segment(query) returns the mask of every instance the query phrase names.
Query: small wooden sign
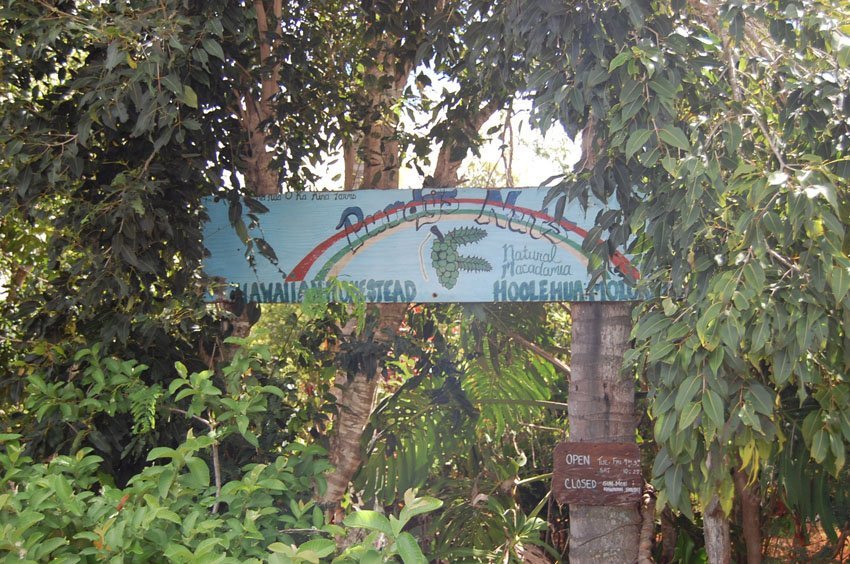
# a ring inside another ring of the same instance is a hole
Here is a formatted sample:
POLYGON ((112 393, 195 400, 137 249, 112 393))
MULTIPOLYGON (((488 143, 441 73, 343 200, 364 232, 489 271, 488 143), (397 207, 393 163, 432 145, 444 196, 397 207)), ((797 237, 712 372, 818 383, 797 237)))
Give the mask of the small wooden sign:
POLYGON ((639 450, 636 444, 608 443, 577 443, 563 442, 556 446, 553 474, 553 493, 557 502, 561 504, 602 505, 626 505, 640 501, 643 485, 639 450))
POLYGON ((595 221, 610 210, 599 206, 584 210, 577 204, 556 212, 562 205, 547 202, 548 188, 506 189, 436 189, 289 193, 243 200, 205 199, 208 220, 204 230, 204 243, 210 253, 205 262, 206 274, 241 289, 245 300, 255 302, 300 302, 311 289, 332 289, 334 301, 349 302, 355 292, 368 302, 481 302, 622 301, 642 300, 633 286, 641 275, 620 250, 611 255, 611 271, 589 289, 587 248, 603 243, 595 221), (350 283, 341 290, 334 280, 350 283))

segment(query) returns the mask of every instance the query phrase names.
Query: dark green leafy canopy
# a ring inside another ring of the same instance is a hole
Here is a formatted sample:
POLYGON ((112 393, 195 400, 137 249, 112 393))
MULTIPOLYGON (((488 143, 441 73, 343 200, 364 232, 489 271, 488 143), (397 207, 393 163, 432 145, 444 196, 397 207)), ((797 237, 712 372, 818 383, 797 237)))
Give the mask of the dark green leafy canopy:
POLYGON ((814 461, 834 474, 842 472, 850 431, 850 388, 845 376, 850 366, 850 300, 848 163, 850 51, 846 9, 829 2, 661 2, 524 2, 515 24, 537 66, 528 83, 540 127, 558 119, 571 133, 583 131, 584 162, 553 191, 553 198, 616 198, 620 208, 600 214, 596 233, 609 243, 600 255, 638 235, 631 248, 639 255, 646 286, 660 298, 644 303, 635 331, 636 350, 631 356, 650 383, 656 442, 661 446, 654 477, 674 506, 687 510, 689 490, 699 492, 704 503, 717 493, 728 511, 733 491, 728 467, 742 467, 753 476, 785 448, 799 448, 799 434, 814 461))
MULTIPOLYGON (((200 197, 220 190, 228 181, 238 188, 247 156, 245 108, 256 100, 270 65, 279 62, 279 94, 273 98, 275 118, 261 126, 281 178, 298 187, 311 178, 304 159, 317 158, 340 131, 335 110, 344 93, 340 85, 345 69, 322 63, 348 25, 345 6, 339 3, 286 3, 276 49, 265 66, 258 59, 256 14, 248 3, 233 1, 187 2, 7 2, 0 9, 0 210, 4 272, 15 273, 11 295, 4 305, 3 318, 13 320, 18 341, 32 354, 26 361, 48 380, 65 375, 76 349, 101 341, 104 356, 115 352, 150 366, 144 377, 154 382, 172 378, 176 358, 199 367, 198 342, 211 339, 218 330, 200 303, 199 261, 202 257, 200 197)), ((33 434, 52 429, 46 451, 71 439, 64 428, 45 422, 33 434)), ((21 379, 6 370, 3 385, 16 398, 21 394, 21 379)), ((117 430, 112 447, 120 453, 122 440, 117 430)))

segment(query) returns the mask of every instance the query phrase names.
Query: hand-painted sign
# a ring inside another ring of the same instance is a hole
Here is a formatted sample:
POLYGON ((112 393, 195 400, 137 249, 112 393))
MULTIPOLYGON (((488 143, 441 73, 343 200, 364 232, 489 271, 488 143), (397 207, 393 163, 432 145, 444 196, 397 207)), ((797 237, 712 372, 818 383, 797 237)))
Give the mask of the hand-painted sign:
POLYGON ((552 489, 556 500, 560 504, 603 505, 626 505, 640 501, 643 485, 639 450, 636 444, 606 443, 576 443, 562 442, 555 447, 552 489))
POLYGON ((350 301, 354 286, 368 302, 481 302, 626 301, 639 299, 632 286, 640 275, 625 256, 618 252, 611 256, 612 273, 588 292, 587 256, 581 248, 599 210, 566 210, 560 220, 543 204, 547 188, 519 189, 436 189, 290 193, 256 198, 263 213, 235 214, 226 200, 206 199, 208 218, 203 237, 210 255, 205 262, 206 273, 239 287, 249 302, 300 302, 309 288, 328 287, 333 279, 351 283, 347 288, 335 288, 334 300, 350 301), (253 247, 267 252, 246 252, 245 240, 254 240, 253 247))

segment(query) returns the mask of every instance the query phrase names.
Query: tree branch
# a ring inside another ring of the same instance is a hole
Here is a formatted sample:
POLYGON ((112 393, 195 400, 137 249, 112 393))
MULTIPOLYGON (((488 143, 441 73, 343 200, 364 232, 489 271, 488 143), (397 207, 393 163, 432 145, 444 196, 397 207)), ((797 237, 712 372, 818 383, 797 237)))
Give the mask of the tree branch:
MULTIPOLYGON (((445 139, 440 149, 434 170, 432 183, 436 187, 452 187, 457 185, 459 181, 457 173, 468 151, 470 144, 466 142, 463 146, 450 139, 445 139)), ((473 114, 468 116, 463 120, 462 129, 468 138, 475 136, 484 124, 503 104, 503 100, 491 100, 473 114)))
POLYGON ((520 335, 510 331, 506 331, 507 335, 521 345, 549 362, 558 370, 568 377, 571 377, 571 369, 568 365, 540 346, 526 339, 520 335))

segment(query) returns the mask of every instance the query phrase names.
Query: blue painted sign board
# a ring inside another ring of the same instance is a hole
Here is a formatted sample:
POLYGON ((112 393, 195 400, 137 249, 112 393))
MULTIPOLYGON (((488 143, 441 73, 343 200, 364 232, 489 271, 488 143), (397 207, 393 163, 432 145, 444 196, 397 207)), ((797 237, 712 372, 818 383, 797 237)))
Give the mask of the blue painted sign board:
POLYGON ((334 290, 333 300, 350 301, 349 292, 359 292, 369 302, 489 302, 628 301, 639 299, 632 285, 641 276, 623 253, 611 255, 612 273, 588 290, 588 257, 581 249, 599 209, 567 209, 557 221, 552 208, 543 204, 548 188, 502 189, 467 189, 373 190, 289 193, 255 198, 266 210, 249 217, 246 206, 242 220, 247 228, 239 237, 226 200, 205 199, 209 219, 204 230, 204 243, 210 254, 205 262, 206 274, 241 289, 247 301, 291 303, 302 301, 309 288, 331 287, 334 279, 351 283, 334 290), (246 237, 256 240, 251 252, 242 241, 246 237), (273 252, 260 253, 257 249, 268 245, 273 252))

